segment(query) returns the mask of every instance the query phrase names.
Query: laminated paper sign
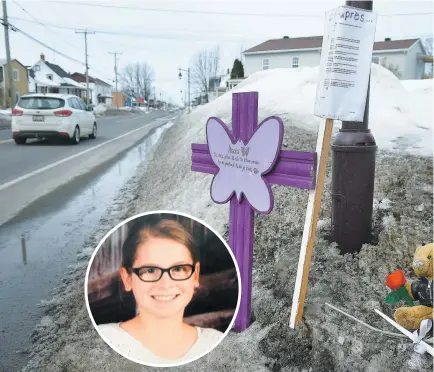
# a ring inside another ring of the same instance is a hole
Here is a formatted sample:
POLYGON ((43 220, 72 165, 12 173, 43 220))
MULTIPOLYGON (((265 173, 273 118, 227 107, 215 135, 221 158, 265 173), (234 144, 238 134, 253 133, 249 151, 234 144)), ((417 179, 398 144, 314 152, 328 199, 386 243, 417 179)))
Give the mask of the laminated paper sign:
POLYGON ((377 17, 377 13, 347 6, 342 6, 326 13, 324 38, 322 48, 321 61, 314 113, 317 116, 328 119, 363 122, 371 64, 377 17))

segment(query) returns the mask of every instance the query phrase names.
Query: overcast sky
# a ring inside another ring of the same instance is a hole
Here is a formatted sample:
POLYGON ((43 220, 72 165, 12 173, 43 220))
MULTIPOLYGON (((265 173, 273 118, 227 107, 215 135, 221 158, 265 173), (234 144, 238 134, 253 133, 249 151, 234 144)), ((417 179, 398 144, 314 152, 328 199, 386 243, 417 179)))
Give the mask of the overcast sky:
MULTIPOLYGON (((88 36, 88 47, 90 74, 107 80, 114 79, 114 56, 107 53, 115 51, 124 53, 118 57, 118 72, 128 63, 146 61, 154 68, 157 88, 177 103, 181 102, 180 90, 185 89, 186 79, 178 80, 178 68, 188 68, 195 54, 202 49, 219 45, 222 53, 222 71, 232 67, 233 60, 240 56, 241 52, 266 40, 285 36, 296 37, 322 35, 324 12, 345 3, 344 1, 253 1, 249 0, 143 1, 112 0, 108 1, 77 1, 7 0, 10 23, 40 41, 74 59, 84 62, 84 35, 74 33, 74 28, 98 31, 88 36), (249 13, 245 15, 224 15, 219 13, 249 13), (183 12, 172 12, 167 10, 180 10, 183 12), (211 14, 200 14, 205 11, 211 14), (118 6, 125 8, 112 8, 118 6)), ((388 37, 394 39, 433 36, 433 1, 390 1, 374 1, 374 8, 379 14, 376 32, 376 41, 388 37)), ((31 65, 37 61, 42 51, 48 61, 58 64, 70 72, 84 72, 84 66, 57 54, 18 32, 11 32, 10 37, 12 59, 16 58, 25 65, 31 65)), ((6 58, 4 36, 0 41, 1 57, 6 58)))

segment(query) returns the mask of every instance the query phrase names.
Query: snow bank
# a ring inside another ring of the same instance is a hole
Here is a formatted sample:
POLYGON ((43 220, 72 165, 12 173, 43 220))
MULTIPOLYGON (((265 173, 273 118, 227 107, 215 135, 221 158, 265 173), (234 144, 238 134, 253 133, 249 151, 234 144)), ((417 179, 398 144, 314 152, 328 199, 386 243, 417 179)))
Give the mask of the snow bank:
POLYGON ((12 110, 10 108, 5 110, 0 110, 0 129, 9 129, 11 125, 12 116, 11 114, 12 110))
POLYGON ((100 103, 94 107, 93 111, 95 115, 102 115, 107 111, 108 107, 107 105, 100 103))
MULTIPOLYGON (((408 277, 412 278, 411 263, 415 247, 426 241, 432 241, 433 178, 432 157, 412 155, 410 150, 423 153, 420 139, 404 150, 389 144, 399 132, 432 133, 432 122, 428 129, 421 129, 408 119, 410 91, 387 71, 374 66, 372 77, 373 97, 384 104, 371 104, 371 129, 379 130, 380 150, 377 155, 373 225, 374 242, 365 245, 357 256, 340 255, 335 245, 329 242, 331 209, 331 176, 330 157, 327 170, 315 247, 313 254, 303 321, 295 330, 289 329, 289 317, 308 196, 305 190, 273 186, 275 205, 271 214, 255 216, 255 233, 252 307, 254 322, 248 330, 240 334, 231 333, 218 347, 205 357, 188 365, 169 369, 177 372, 190 371, 291 372, 312 371, 400 372, 432 370, 433 361, 430 356, 416 354, 410 341, 374 333, 325 306, 326 301, 375 327, 393 332, 397 331, 374 312, 375 307, 391 317, 395 308, 383 303, 388 290, 384 283, 384 277, 399 265, 404 268, 408 277)), ((156 145, 154 153, 137 174, 134 193, 130 187, 124 194, 125 201, 112 204, 122 206, 122 213, 115 209, 108 211, 94 237, 90 238, 75 267, 65 275, 63 284, 56 289, 54 297, 43 305, 45 316, 51 316, 52 322, 42 321, 33 334, 32 359, 24 372, 87 371, 100 372, 110 370, 153 372, 154 368, 142 367, 120 357, 103 342, 93 328, 87 314, 83 298, 84 274, 93 248, 103 235, 126 216, 150 210, 169 209, 185 212, 202 219, 228 239, 228 205, 217 205, 210 200, 209 192, 212 176, 191 171, 191 143, 205 143, 205 124, 208 116, 218 116, 231 125, 231 94, 226 94, 207 105, 195 108, 189 115, 184 112, 156 145)), ((284 148, 305 151, 315 150, 317 119, 312 114, 315 85, 315 69, 299 69, 261 72, 244 81, 235 91, 256 90, 260 92, 259 121, 272 114, 279 114, 285 123, 284 148)), ((427 109, 421 112, 417 124, 428 118, 427 109)), ((422 94, 417 87, 412 94, 422 94)))
MULTIPOLYGON (((432 155, 433 151, 433 112, 432 108, 433 92, 432 80, 401 81, 388 70, 378 64, 372 64, 370 109, 369 126, 380 149, 406 151, 413 154, 432 155)), ((316 117, 313 113, 317 85, 318 68, 301 67, 296 69, 275 69, 257 72, 245 80, 232 90, 208 104, 194 109, 194 115, 204 120, 215 113, 223 112, 228 120, 230 116, 231 98, 231 92, 259 91, 259 107, 273 114, 287 114, 291 116, 293 124, 309 130, 317 130, 321 118, 316 117)), ((335 130, 341 127, 341 121, 335 121, 335 130)))

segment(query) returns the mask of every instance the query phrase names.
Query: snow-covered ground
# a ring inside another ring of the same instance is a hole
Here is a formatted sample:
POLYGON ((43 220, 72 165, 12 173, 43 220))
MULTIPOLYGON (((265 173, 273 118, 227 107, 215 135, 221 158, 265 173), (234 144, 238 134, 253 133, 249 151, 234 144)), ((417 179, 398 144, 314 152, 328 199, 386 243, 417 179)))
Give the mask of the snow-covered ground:
POLYGON ((0 110, 0 130, 3 129, 9 129, 10 127, 12 118, 11 113, 12 115, 12 110, 9 108, 5 110, 0 110))
MULTIPOLYGON (((217 348, 205 357, 188 365, 169 369, 173 371, 213 371, 268 372, 337 371, 400 372, 433 370, 432 357, 415 353, 409 340, 382 335, 369 330, 325 306, 326 301, 377 328, 397 332, 374 312, 375 307, 391 317, 395 308, 383 303, 388 290, 384 284, 385 276, 399 265, 404 268, 408 277, 412 277, 411 264, 415 247, 424 242, 432 241, 433 208, 432 107, 432 85, 425 82, 400 82, 389 71, 373 64, 371 90, 370 126, 380 148, 377 154, 373 227, 376 243, 366 244, 357 256, 339 255, 335 244, 329 242, 331 209, 331 163, 329 158, 316 241, 313 255, 303 322, 294 330, 289 328, 289 317, 307 202, 307 191, 273 185, 276 206, 270 215, 255 217, 255 232, 252 310, 255 322, 242 334, 230 333, 217 348)), ((192 214, 210 224, 227 239, 228 233, 228 205, 217 205, 210 200, 209 191, 212 176, 191 171, 191 143, 205 143, 205 123, 209 116, 216 116, 231 124, 231 94, 227 93, 209 104, 195 108, 191 114, 183 113, 157 144, 152 156, 108 212, 95 235, 90 237, 75 267, 71 267, 51 299, 41 303, 46 315, 33 333, 32 359, 25 372, 84 371, 153 371, 154 368, 140 366, 120 357, 101 340, 89 320, 84 302, 84 275, 92 250, 108 230, 124 218, 140 212, 159 209, 170 209, 192 214)), ((319 120, 312 114, 315 95, 317 68, 302 68, 265 71, 252 75, 233 91, 259 91, 259 121, 270 115, 279 115, 285 123, 284 149, 314 151, 319 120)))
POLYGON ((2 115, 11 116, 12 112, 12 109, 10 108, 4 110, 0 110, 0 114, 2 115))
MULTIPOLYGON (((432 155, 433 149, 433 80, 400 81, 388 70, 377 64, 372 64, 371 77, 371 89, 369 127, 374 135, 377 144, 381 149, 398 150, 404 150, 416 154, 432 155)), ((256 73, 238 85, 232 92, 259 91, 259 107, 275 114, 290 114, 294 125, 299 126, 304 129, 317 130, 321 118, 314 116, 313 112, 317 83, 318 68, 302 67, 296 69, 274 69, 256 73)), ((230 118, 231 108, 231 94, 225 94, 207 105, 198 107, 195 111, 195 115, 201 115, 205 119, 209 113, 223 111, 226 120, 230 118)), ((335 121, 336 130, 341 127, 341 121, 335 121)))
POLYGON ((107 110, 109 106, 102 103, 100 103, 96 105, 93 110, 94 114, 98 116, 103 115, 107 110))

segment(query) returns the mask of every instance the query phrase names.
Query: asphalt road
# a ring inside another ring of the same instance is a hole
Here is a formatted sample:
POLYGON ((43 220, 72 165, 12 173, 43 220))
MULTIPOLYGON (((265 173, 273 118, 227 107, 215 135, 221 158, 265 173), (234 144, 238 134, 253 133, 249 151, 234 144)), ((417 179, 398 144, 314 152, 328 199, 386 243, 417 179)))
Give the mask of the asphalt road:
MULTIPOLYGON (((85 140, 77 146, 54 144, 42 142, 36 145, 16 146, 14 142, 4 142, 0 144, 0 156, 14 158, 15 164, 24 168, 10 175, 3 175, 5 171, 12 172, 10 164, 1 164, 1 178, 8 183, 0 182, 0 371, 16 372, 28 362, 30 341, 38 335, 32 332, 37 324, 50 324, 50 317, 45 317, 38 305, 40 301, 51 298, 51 290, 55 288, 70 265, 76 262, 78 252, 82 250, 88 240, 93 241, 93 236, 104 221, 104 216, 122 207, 122 202, 129 194, 128 182, 136 175, 140 165, 151 155, 156 142, 170 125, 169 121, 176 114, 164 112, 155 113, 137 116, 132 115, 100 120, 99 129, 100 134, 96 140, 85 140), (1 218, 6 214, 20 210, 15 217, 2 224, 1 218), (88 150, 84 155, 79 153, 88 150)), ((107 225, 107 231, 113 227, 107 225)))
POLYGON ((76 178, 91 172, 95 173, 102 164, 109 164, 117 155, 138 143, 151 130, 175 117, 176 113, 172 113, 164 111, 157 111, 146 114, 140 113, 128 113, 110 118, 101 118, 97 119, 98 127, 98 132, 96 140, 84 139, 77 145, 71 145, 67 143, 38 140, 32 140, 24 145, 18 145, 10 138, 11 134, 10 130, 0 132, 4 139, 0 141, 0 225, 15 217, 23 210, 30 207, 35 201, 59 188, 61 188, 76 178))
POLYGON ((129 132, 145 124, 160 118, 168 117, 168 112, 157 111, 146 114, 128 114, 106 118, 97 118, 98 132, 96 140, 82 139, 78 146, 60 142, 40 140, 31 140, 30 138, 24 146, 15 144, 11 137, 11 130, 0 130, 0 189, 2 184, 12 180, 48 165, 56 162, 90 148, 129 132))

